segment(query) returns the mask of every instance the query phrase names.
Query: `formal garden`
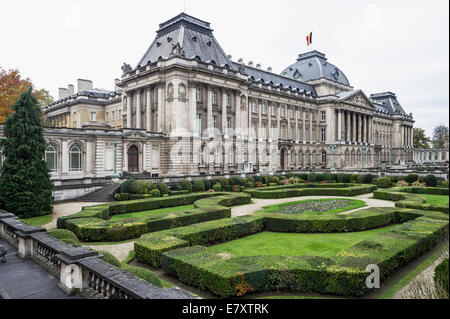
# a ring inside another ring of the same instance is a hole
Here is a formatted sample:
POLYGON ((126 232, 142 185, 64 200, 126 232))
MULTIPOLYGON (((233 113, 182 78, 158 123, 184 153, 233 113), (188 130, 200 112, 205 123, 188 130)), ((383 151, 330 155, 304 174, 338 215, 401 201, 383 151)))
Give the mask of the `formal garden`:
MULTIPOLYGON (((131 271, 150 283, 165 287, 180 283, 220 298, 239 297, 254 297, 266 293, 303 295, 313 294, 317 297, 362 297, 370 292, 365 283, 368 275, 365 267, 375 263, 380 269, 382 282, 421 256, 442 248, 448 237, 448 183, 430 176, 378 177, 371 175, 311 174, 278 176, 186 181, 170 184, 152 184, 146 181, 128 180, 123 183, 113 203, 85 207, 78 213, 58 218, 56 231, 59 238, 75 245, 91 245, 132 243, 129 255, 123 262, 104 251, 105 259, 119 267, 131 271), (233 214, 234 209, 254 205, 260 202, 265 206, 240 216, 233 214)), ((445 292, 445 275, 439 274, 446 270, 444 261, 442 266, 436 267, 436 287, 445 292)), ((411 278, 403 283, 401 288, 413 280, 411 278)))

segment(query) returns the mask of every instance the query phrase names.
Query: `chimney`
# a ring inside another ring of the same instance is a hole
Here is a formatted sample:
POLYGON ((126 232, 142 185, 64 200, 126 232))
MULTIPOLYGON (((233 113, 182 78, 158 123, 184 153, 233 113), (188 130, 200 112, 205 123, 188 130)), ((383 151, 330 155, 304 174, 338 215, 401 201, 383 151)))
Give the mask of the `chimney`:
POLYGON ((248 66, 252 67, 253 65, 253 61, 249 61, 248 64, 248 66))
POLYGON ((272 72, 272 67, 268 67, 267 70, 268 72, 272 72))
POLYGON ((68 95, 68 89, 66 88, 59 88, 59 99, 62 99, 67 97, 68 95))
POLYGON ((91 80, 79 79, 77 81, 78 89, 78 93, 87 90, 89 90, 93 89, 93 82, 91 80))
POLYGON ((256 64, 256 68, 261 69, 261 64, 257 63, 259 64, 256 64))
POLYGON ((68 87, 68 96, 70 96, 74 94, 74 86, 73 84, 69 84, 68 87))
POLYGON ((117 77, 114 81, 114 90, 116 90, 116 91, 120 89, 118 85, 118 84, 120 81, 117 77))

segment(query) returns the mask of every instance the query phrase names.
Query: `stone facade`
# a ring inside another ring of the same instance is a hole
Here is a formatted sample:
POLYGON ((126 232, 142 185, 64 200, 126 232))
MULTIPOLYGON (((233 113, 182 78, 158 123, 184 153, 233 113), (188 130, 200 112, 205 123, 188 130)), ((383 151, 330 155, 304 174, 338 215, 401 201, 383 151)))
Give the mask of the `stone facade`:
POLYGON ((92 82, 78 79, 78 92, 74 94, 73 85, 61 90, 60 99, 45 108, 46 126, 45 135, 57 156, 52 175, 58 180, 78 178, 100 178, 113 175, 115 165, 117 174, 146 172, 153 176, 211 175, 218 174, 255 173, 271 174, 280 171, 321 168, 330 169, 357 169, 411 164, 415 162, 412 135, 414 121, 411 114, 406 114, 393 93, 389 92, 367 95, 361 90, 354 89, 342 71, 328 62, 324 54, 316 51, 301 54, 297 61, 279 75, 250 62, 246 64, 241 59, 235 62, 223 51, 213 35, 208 23, 184 14, 179 15, 160 25, 156 38, 135 68, 124 63, 122 79, 115 81, 115 91, 109 91, 92 88, 92 82), (82 155, 81 164, 75 167, 70 163, 76 161, 73 145, 77 145, 82 155))

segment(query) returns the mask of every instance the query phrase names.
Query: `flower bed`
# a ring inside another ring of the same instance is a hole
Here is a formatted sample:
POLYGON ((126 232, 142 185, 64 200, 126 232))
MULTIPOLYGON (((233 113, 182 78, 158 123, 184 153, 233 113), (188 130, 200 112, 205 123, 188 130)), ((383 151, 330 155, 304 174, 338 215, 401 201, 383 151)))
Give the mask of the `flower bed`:
POLYGON ((281 206, 277 205, 277 209, 274 213, 285 214, 298 214, 307 212, 320 213, 324 213, 324 212, 340 210, 344 208, 348 208, 352 206, 353 201, 344 199, 328 199, 326 200, 312 200, 302 201, 294 204, 290 204, 281 206))

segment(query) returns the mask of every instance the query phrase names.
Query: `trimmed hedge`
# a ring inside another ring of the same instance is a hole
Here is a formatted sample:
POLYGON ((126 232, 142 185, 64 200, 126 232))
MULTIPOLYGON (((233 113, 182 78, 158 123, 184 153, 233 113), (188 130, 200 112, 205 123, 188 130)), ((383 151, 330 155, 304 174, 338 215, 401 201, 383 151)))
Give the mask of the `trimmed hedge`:
POLYGON ((435 269, 434 276, 434 282, 437 289, 439 290, 441 289, 446 292, 447 296, 449 295, 449 258, 445 258, 435 269))
POLYGON ((449 205, 431 204, 427 204, 426 199, 420 196, 420 194, 447 195, 449 194, 449 188, 414 187, 396 187, 388 189, 378 190, 374 192, 374 198, 386 200, 396 201, 395 206, 405 208, 417 209, 429 211, 438 211, 444 213, 449 214, 449 205))
POLYGON ((295 184, 283 186, 272 186, 260 188, 243 190, 244 192, 249 194, 254 198, 272 199, 277 198, 281 198, 305 196, 313 196, 317 195, 328 196, 355 196, 367 193, 371 193, 378 188, 374 185, 364 184, 359 185, 355 184, 342 184, 338 183, 330 184, 323 184, 295 184))
MULTIPOLYGON (((369 291, 365 284, 367 274, 365 269, 368 264, 377 264, 381 271, 381 277, 385 278, 399 267, 422 254, 448 235, 448 216, 441 213, 388 208, 379 208, 377 212, 382 212, 386 215, 397 216, 397 222, 404 223, 388 231, 381 233, 341 251, 336 257, 329 258, 314 256, 239 256, 211 253, 201 246, 202 240, 192 240, 205 232, 205 225, 210 224, 208 235, 225 233, 225 225, 213 227, 212 223, 225 223, 225 220, 199 224, 201 228, 198 234, 194 232, 189 233, 189 227, 185 227, 171 237, 167 234, 159 238, 166 238, 167 243, 178 241, 177 248, 160 254, 159 259, 153 258, 154 265, 159 265, 169 274, 177 277, 185 283, 211 292, 220 297, 241 296, 249 292, 280 291, 312 292, 348 296, 360 296, 369 291)), ((147 238, 142 238, 134 244, 141 249, 138 259, 147 262, 150 256, 148 246, 152 246, 147 238)), ((233 223, 234 228, 241 224, 247 225, 247 234, 251 234, 249 227, 250 221, 262 223, 260 219, 247 216, 248 220, 243 217, 239 221, 226 220, 227 225, 233 223)), ((155 245, 162 240, 156 241, 157 233, 144 236, 152 236, 155 245)), ((204 237, 203 244, 210 244, 215 242, 204 237)), ((224 239, 225 235, 218 238, 224 239)))
POLYGON ((74 246, 80 246, 80 244, 79 240, 76 235, 72 232, 68 230, 64 229, 57 229, 53 228, 53 229, 48 230, 49 235, 57 239, 62 241, 67 244, 74 246))
POLYGON ((231 216, 231 209, 227 206, 249 203, 251 199, 247 194, 215 193, 197 193, 194 194, 157 198, 116 203, 102 206, 86 207, 79 213, 59 218, 57 222, 59 228, 65 228, 75 233, 77 237, 84 241, 120 241, 138 237, 143 234, 156 231, 178 227, 216 219, 227 218, 231 216), (160 208, 189 205, 194 204, 194 209, 179 212, 167 213, 151 214, 147 216, 130 218, 114 221, 108 221, 112 215, 151 210, 160 208))

